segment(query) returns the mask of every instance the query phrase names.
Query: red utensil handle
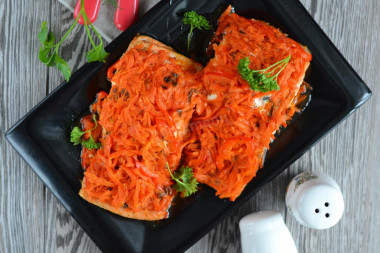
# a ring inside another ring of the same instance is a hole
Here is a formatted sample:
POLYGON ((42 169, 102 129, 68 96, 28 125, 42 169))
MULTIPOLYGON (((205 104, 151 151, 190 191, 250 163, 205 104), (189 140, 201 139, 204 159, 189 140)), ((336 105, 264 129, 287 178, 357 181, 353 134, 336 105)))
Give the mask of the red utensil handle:
POLYGON ((136 21, 137 17, 138 7, 138 0, 119 0, 118 7, 116 10, 114 20, 115 25, 118 29, 123 31, 125 30, 132 24, 136 21))
MULTIPOLYGON (((100 5, 101 0, 84 0, 84 7, 86 14, 92 24, 95 20, 96 20, 100 5)), ((81 9, 81 0, 78 0, 75 7, 74 12, 74 18, 76 19, 81 9)), ((83 16, 81 16, 78 21, 80 24, 84 25, 83 16)))

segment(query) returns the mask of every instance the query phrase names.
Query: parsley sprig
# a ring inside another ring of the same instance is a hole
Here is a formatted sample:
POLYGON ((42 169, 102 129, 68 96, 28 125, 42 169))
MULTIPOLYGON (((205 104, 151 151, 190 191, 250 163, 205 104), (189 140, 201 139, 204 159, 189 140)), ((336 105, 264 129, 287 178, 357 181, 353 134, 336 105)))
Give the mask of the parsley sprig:
POLYGON ((290 55, 283 59, 264 69, 258 70, 253 70, 249 69, 250 61, 248 57, 243 57, 245 58, 240 59, 239 63, 237 67, 239 72, 243 79, 245 79, 253 90, 255 91, 268 92, 274 90, 279 90, 280 88, 277 82, 278 76, 288 63, 292 55, 290 55))
POLYGON ((204 30, 209 30, 211 27, 207 19, 203 16, 198 14, 194 11, 190 11, 185 13, 184 12, 183 23, 186 25, 191 25, 190 30, 188 35, 188 39, 187 48, 189 50, 191 38, 193 33, 193 31, 195 28, 201 30, 206 29, 204 30))
POLYGON ((108 55, 108 54, 104 49, 102 38, 89 20, 84 8, 84 0, 81 0, 81 9, 77 17, 74 22, 69 29, 57 44, 55 44, 55 37, 52 32, 48 32, 47 21, 45 21, 42 23, 40 32, 38 34, 38 38, 41 44, 39 52, 39 58, 41 62, 50 67, 54 66, 61 71, 66 81, 70 81, 69 80, 71 76, 71 71, 69 66, 65 60, 59 56, 59 47, 71 32, 82 15, 84 22, 86 31, 91 43, 93 47, 90 51, 86 53, 86 57, 88 62, 100 61, 104 62, 108 55), (100 41, 98 45, 95 44, 89 31, 89 26, 93 29, 100 41))
POLYGON ((95 123, 95 125, 92 129, 85 131, 83 131, 78 127, 77 126, 72 129, 70 136, 70 140, 73 144, 74 145, 82 144, 85 147, 90 150, 94 149, 98 149, 101 147, 101 143, 96 143, 92 136, 91 131, 95 129, 97 126, 97 122, 95 114, 93 114, 92 117, 95 123), (85 133, 89 133, 90 136, 89 139, 85 140, 84 141, 82 137, 85 133))
POLYGON ((174 188, 177 192, 179 192, 183 193, 185 197, 187 197, 196 192, 198 183, 193 174, 193 170, 191 167, 183 166, 178 170, 172 173, 170 169, 169 164, 167 164, 167 167, 171 176, 171 178, 175 181, 174 188))

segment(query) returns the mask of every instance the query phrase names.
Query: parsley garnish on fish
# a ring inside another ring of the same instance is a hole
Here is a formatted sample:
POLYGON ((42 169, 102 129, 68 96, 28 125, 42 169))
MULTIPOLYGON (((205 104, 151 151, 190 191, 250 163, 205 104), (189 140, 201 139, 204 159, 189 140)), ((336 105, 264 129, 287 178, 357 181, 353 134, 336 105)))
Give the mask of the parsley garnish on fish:
POLYGON ((171 178, 175 181, 174 188, 177 192, 179 192, 183 193, 185 197, 187 197, 196 192, 198 183, 193 174, 193 168, 189 167, 182 166, 179 170, 175 171, 172 173, 170 169, 169 164, 167 164, 167 167, 171 176, 171 178))
POLYGON ((70 136, 70 140, 73 144, 74 145, 82 144, 85 147, 90 150, 94 149, 98 149, 101 147, 101 143, 96 143, 92 136, 91 131, 95 129, 97 126, 97 121, 95 115, 96 114, 93 114, 92 117, 95 123, 95 125, 92 129, 85 131, 83 131, 78 127, 77 126, 72 129, 70 136), (83 140, 82 136, 87 133, 89 133, 89 139, 85 140, 83 140))
POLYGON ((255 91, 268 92, 274 90, 279 90, 280 88, 277 82, 278 76, 288 63, 291 57, 290 55, 283 59, 264 69, 258 70, 251 70, 249 67, 250 61, 248 57, 245 57, 240 60, 237 68, 242 78, 247 81, 251 88, 255 91), (270 70, 270 72, 265 72, 270 70))

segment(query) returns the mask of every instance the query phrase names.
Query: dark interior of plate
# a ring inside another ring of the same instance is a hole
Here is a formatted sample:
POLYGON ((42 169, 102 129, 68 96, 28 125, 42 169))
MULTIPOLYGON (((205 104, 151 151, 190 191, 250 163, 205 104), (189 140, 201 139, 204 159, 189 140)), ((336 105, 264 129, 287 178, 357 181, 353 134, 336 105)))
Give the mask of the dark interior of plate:
POLYGON ((238 1, 204 0, 168 0, 161 2, 106 48, 110 55, 106 64, 100 63, 86 64, 75 73, 68 84, 63 83, 37 106, 7 132, 6 137, 19 153, 101 249, 107 252, 176 252, 185 250, 198 240, 230 213, 253 195, 264 185, 269 182, 305 152, 341 121, 369 98, 370 91, 360 78, 353 70, 310 16, 298 0, 244 0, 238 1), (86 202, 78 196, 83 173, 80 163, 80 147, 71 145, 69 141, 69 134, 73 126, 77 125, 81 117, 89 113, 89 106, 95 99, 96 93, 102 90, 109 91, 110 85, 106 78, 106 69, 121 56, 134 36, 138 33, 151 36, 172 47, 180 53, 195 59, 204 64, 208 61, 206 50, 213 32, 195 31, 190 52, 186 50, 186 41, 189 27, 182 25, 179 14, 186 10, 194 10, 207 16, 215 30, 218 16, 231 3, 236 12, 244 17, 260 19, 280 28, 292 38, 308 47, 313 55, 309 74, 306 80, 313 87, 312 98, 307 108, 281 134, 273 143, 268 153, 264 167, 248 185, 240 197, 234 202, 217 198, 214 190, 204 186, 194 195, 184 200, 178 197, 170 211, 169 219, 157 222, 138 221, 120 217, 86 202))

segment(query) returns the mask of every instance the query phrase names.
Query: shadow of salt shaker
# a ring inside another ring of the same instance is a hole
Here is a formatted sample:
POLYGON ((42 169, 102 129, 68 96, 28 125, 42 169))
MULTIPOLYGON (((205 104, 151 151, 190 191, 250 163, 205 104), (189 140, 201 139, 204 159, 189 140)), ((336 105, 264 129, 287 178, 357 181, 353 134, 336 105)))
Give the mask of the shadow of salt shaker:
POLYGON ((298 222, 307 227, 317 229, 326 229, 331 227, 338 223, 342 216, 344 211, 344 203, 342 193, 337 183, 330 177, 322 173, 310 172, 303 172, 294 177, 289 184, 286 191, 286 195, 285 199, 288 210, 298 222))
POLYGON ((297 253, 297 249, 290 233, 284 222, 283 218, 279 212, 272 210, 267 210, 250 214, 242 218, 239 223, 241 237, 242 253, 297 253))

